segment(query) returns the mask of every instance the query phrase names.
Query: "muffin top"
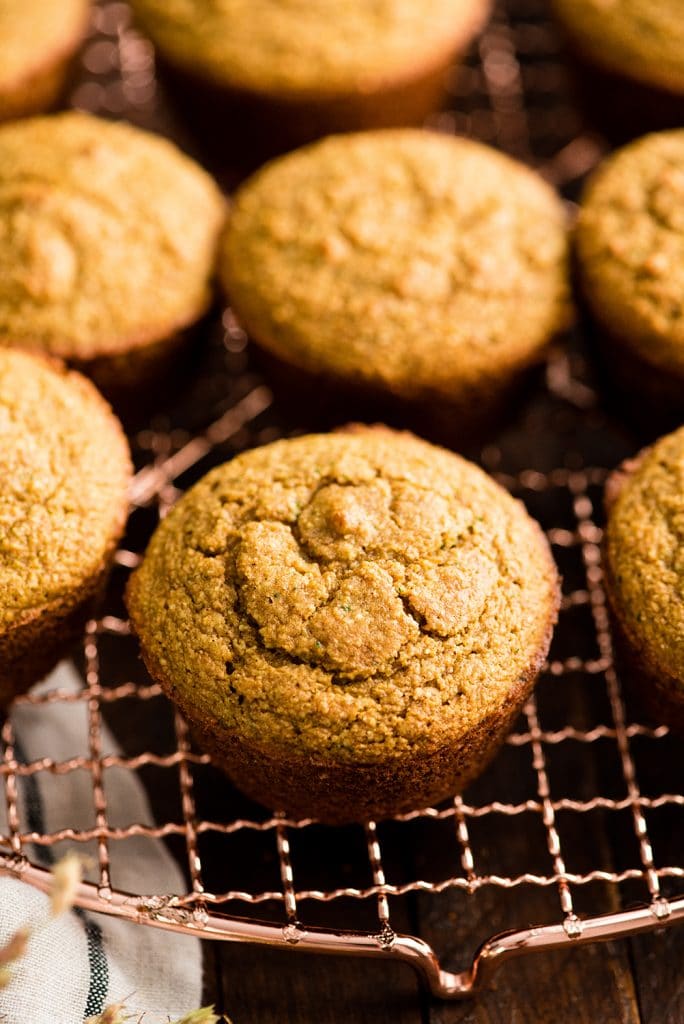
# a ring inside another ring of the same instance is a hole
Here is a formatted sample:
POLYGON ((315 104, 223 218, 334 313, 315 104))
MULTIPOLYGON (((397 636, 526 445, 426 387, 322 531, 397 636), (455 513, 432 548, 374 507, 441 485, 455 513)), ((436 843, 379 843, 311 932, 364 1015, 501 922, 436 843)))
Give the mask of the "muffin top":
POLYGON ((70 112, 55 116, 30 119, 0 127, 0 343, 27 346, 67 358, 84 359, 113 354, 166 337, 199 318, 210 301, 217 238, 224 216, 224 202, 212 179, 168 142, 122 123, 107 122, 85 114, 70 112))
POLYGON ((579 50, 601 66, 647 83, 674 89, 684 88, 684 20, 681 0, 551 0, 556 13, 579 50))
POLYGON ((454 377, 473 381, 534 360, 550 335, 567 318, 566 238, 564 209, 553 191, 532 171, 490 148, 468 140, 417 130, 394 130, 334 136, 272 162, 251 178, 237 193, 219 261, 219 272, 237 315, 262 346, 304 370, 321 370, 378 384, 406 397, 452 390, 454 377))
POLYGON ((277 442, 241 455, 209 473, 183 497, 159 527, 128 590, 129 609, 149 666, 181 707, 191 707, 193 715, 265 746, 293 744, 313 755, 332 755, 341 760, 386 759, 410 748, 438 749, 490 714, 542 661, 557 608, 557 575, 544 536, 522 507, 477 467, 459 457, 406 434, 379 428, 358 428, 353 432, 309 436, 277 442))
POLYGON ((89 7, 89 0, 31 0, 27 3, 22 3, 17 0, 0 0, 0 89, 14 88, 40 69, 48 60, 58 59, 70 51, 81 34, 85 32, 89 7))
POLYGON ((626 477, 610 510, 606 538, 610 585, 622 627, 632 643, 639 647, 648 661, 684 683, 684 427, 662 438, 643 454, 626 477))
POLYGON ((239 88, 298 96, 309 93, 316 97, 354 91, 370 91, 397 77, 408 79, 442 60, 455 48, 466 44, 486 18, 491 0, 336 0, 335 4, 325 0, 134 0, 135 13, 160 49, 189 70, 203 72, 219 83, 239 88))
POLYGON ((584 290, 596 316, 610 331, 657 365, 676 368, 684 373, 684 129, 647 135, 623 148, 604 162, 590 180, 584 194, 576 231, 576 242, 584 290))
POLYGON ((0 349, 0 631, 15 627, 37 616, 47 606, 73 597, 73 593, 98 572, 124 524, 127 506, 126 490, 131 470, 128 446, 118 421, 92 384, 78 373, 66 371, 59 365, 17 350, 0 349))

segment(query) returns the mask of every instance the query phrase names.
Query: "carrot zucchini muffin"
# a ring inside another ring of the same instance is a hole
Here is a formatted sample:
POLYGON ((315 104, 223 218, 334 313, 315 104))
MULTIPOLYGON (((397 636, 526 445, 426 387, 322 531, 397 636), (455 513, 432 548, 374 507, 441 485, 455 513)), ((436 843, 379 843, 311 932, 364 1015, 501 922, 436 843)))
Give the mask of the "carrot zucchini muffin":
POLYGON ((607 352, 611 378, 626 399, 625 406, 631 417, 664 428, 681 423, 684 411, 684 130, 652 134, 627 146, 607 159, 591 178, 584 193, 576 230, 576 252, 582 289, 597 330, 597 341, 607 352))
POLYGON ((177 351, 187 331, 206 311, 211 300, 217 238, 224 219, 224 201, 210 176, 167 141, 122 123, 112 123, 84 114, 71 112, 8 124, 0 129, 0 344, 29 348, 63 358, 89 374, 113 397, 155 382, 159 371, 177 351))
POLYGON ((203 744, 241 789, 257 800, 295 815, 339 822, 382 816, 438 801, 465 786, 489 761, 530 691, 547 652, 558 605, 558 577, 545 537, 523 508, 475 465, 409 435, 382 428, 357 428, 352 431, 281 441, 246 453, 210 472, 181 499, 154 535, 144 559, 128 585, 127 603, 149 672, 179 706, 203 744))
POLYGON ((609 481, 607 492, 608 518, 605 543, 606 585, 614 620, 618 649, 624 662, 626 681, 635 691, 648 714, 657 722, 668 724, 679 732, 684 732, 684 427, 659 440, 636 459, 622 467, 609 481))
POLYGON ((189 99, 194 122, 204 114, 216 129, 228 113, 237 127, 258 137, 274 152, 335 131, 418 123, 442 101, 446 67, 467 48, 489 14, 490 0, 338 0, 334 4, 321 0, 298 3, 264 0, 135 0, 133 8, 167 64, 183 75, 179 94, 189 99))
POLYGON ((565 211, 556 193, 531 170, 487 146, 461 138, 408 129, 332 137, 272 162, 237 191, 219 259, 220 278, 236 314, 256 344, 293 380, 302 382, 308 402, 322 394, 341 405, 339 419, 349 415, 394 418, 448 440, 491 418, 504 405, 530 366, 541 362, 552 336, 567 322, 569 310, 565 211))
POLYGON ((577 82, 585 99, 588 114, 610 137, 626 139, 650 130, 674 127, 684 124, 684 19, 681 0, 552 0, 552 6, 578 72, 577 82))
POLYGON ((53 105, 61 93, 71 61, 85 34, 90 6, 88 0, 31 0, 23 3, 19 0, 0 0, 0 120, 24 116, 44 111, 53 105))
POLYGON ((79 374, 27 353, 0 347, 0 704, 4 703, 47 673, 74 641, 104 583, 116 543, 123 531, 127 509, 126 492, 131 470, 128 446, 118 421, 92 384, 79 374))

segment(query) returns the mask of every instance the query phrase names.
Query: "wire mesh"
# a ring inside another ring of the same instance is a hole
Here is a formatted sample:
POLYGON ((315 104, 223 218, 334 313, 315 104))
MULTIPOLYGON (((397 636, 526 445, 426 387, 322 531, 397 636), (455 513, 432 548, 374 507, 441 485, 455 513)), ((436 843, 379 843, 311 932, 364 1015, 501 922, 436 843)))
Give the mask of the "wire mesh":
MULTIPOLYGON (((491 770, 465 794, 437 807, 417 809, 390 822, 335 830, 265 811, 238 795, 191 742, 186 724, 143 673, 121 603, 122 582, 137 564, 154 525, 188 484, 236 451, 272 440, 298 426, 283 421, 264 382, 252 371, 246 338, 228 311, 216 316, 203 366, 188 394, 134 438, 138 470, 131 492, 131 517, 102 616, 89 623, 83 640, 82 691, 41 690, 19 698, 2 727, 1 763, 8 831, 0 837, 0 866, 45 889, 47 882, 35 850, 67 841, 96 845, 96 870, 77 897, 84 907, 208 936, 295 945, 309 949, 399 956, 421 969, 436 995, 468 995, 495 964, 524 950, 609 938, 684 919, 682 849, 662 860, 651 839, 652 814, 682 814, 684 789, 677 781, 668 729, 638 722, 624 702, 614 663, 601 567, 601 489, 610 470, 634 445, 604 413, 578 338, 551 356, 543 388, 516 424, 478 454, 483 465, 524 502, 545 528, 565 579, 560 621, 541 683, 499 758, 512 758, 513 772, 491 770), (460 974, 444 971, 426 942, 394 928, 394 898, 459 891, 472 901, 484 890, 506 891, 542 889, 552 897, 545 920, 530 929, 524 900, 513 909, 513 935, 490 940, 460 974), (57 704, 84 705, 88 724, 88 753, 59 761, 46 756, 20 764, 15 747, 13 718, 16 708, 57 704), (92 828, 65 826, 40 834, 24 819, 18 794, 21 778, 46 773, 61 779, 78 770, 90 773, 94 813, 92 828), (165 838, 186 867, 186 891, 164 896, 121 892, 111 866, 111 847, 134 837, 165 838), (158 823, 126 822, 125 809, 109 806, 107 776, 113 770, 137 772, 149 792, 158 823), (595 850, 590 840, 598 813, 608 832, 615 831, 622 851, 595 850), (513 821, 522 839, 522 863, 507 864, 506 830, 513 821), (106 753, 102 745, 103 721, 110 724, 124 745, 123 753, 106 753), (492 821, 503 842, 493 853, 477 831, 492 821), (618 895, 649 901, 644 908, 620 910, 618 895), (342 915, 312 912, 339 903, 342 915), (590 849, 575 868, 577 849, 590 849), (402 855, 408 847, 415 852, 409 864, 402 855), (585 838, 571 839, 578 824, 585 838)), ((577 182, 601 155, 601 144, 581 129, 567 92, 556 40, 540 0, 512 0, 500 6, 461 75, 453 78, 451 108, 435 116, 431 127, 479 137, 535 165, 571 199, 577 182)), ((125 3, 99 3, 72 96, 73 105, 134 121, 185 140, 156 83, 151 45, 134 30, 125 3)), ((672 835, 684 835, 680 816, 671 824, 672 835)))

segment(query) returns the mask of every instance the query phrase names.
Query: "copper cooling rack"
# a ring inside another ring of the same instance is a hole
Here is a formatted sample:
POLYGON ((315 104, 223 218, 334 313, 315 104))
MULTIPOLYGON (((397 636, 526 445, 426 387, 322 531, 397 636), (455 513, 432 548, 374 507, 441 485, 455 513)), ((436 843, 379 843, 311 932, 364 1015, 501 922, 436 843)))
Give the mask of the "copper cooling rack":
MULTIPOLYGON (((50 875, 41 865, 40 849, 67 841, 95 846, 97 867, 92 881, 81 884, 77 903, 84 908, 198 936, 323 952, 396 958, 412 963, 437 997, 469 996, 503 962, 522 953, 611 939, 684 921, 684 871, 681 846, 684 788, 675 780, 679 756, 666 728, 641 725, 624 702, 614 664, 601 571, 601 492, 608 470, 636 446, 602 411, 579 338, 573 338, 549 362, 544 386, 512 428, 477 455, 481 462, 526 503, 547 531, 566 581, 559 627, 540 685, 499 757, 506 760, 507 772, 488 773, 460 798, 377 824, 337 830, 265 811, 241 797, 191 744, 185 724, 143 673, 121 604, 122 581, 137 563, 154 524, 186 486, 234 451, 271 440, 299 426, 282 420, 266 386, 251 369, 247 341, 228 312, 216 317, 202 367, 188 393, 134 439, 139 469, 132 488, 130 525, 103 616, 87 625, 82 658, 84 686, 80 692, 40 691, 16 702, 41 707, 70 701, 86 706, 89 726, 89 754, 61 762, 46 757, 21 764, 15 750, 12 712, 2 726, 2 775, 7 809, 8 833, 0 836, 0 869, 45 890, 50 875), (480 951, 465 950, 460 970, 444 970, 435 949, 394 921, 399 898, 429 894, 437 908, 446 889, 463 892, 462 915, 470 914, 486 890, 503 903, 510 893, 542 892, 549 897, 538 924, 530 926, 525 899, 517 901, 509 930, 491 938, 484 924, 480 951), (24 819, 17 788, 21 777, 50 773, 59 780, 78 770, 90 774, 95 826, 37 834, 24 819), (135 836, 165 839, 186 867, 186 891, 162 896, 120 891, 111 863, 111 847, 135 836), (159 824, 114 826, 126 813, 108 802, 107 775, 113 768, 137 773, 147 788, 159 824), (111 725, 125 749, 121 755, 102 752, 102 723, 111 725), (654 822, 681 843, 668 842, 665 860, 651 841, 654 822), (507 840, 514 829, 525 861, 511 864, 507 840), (591 841, 599 823, 616 840, 611 850, 591 841), (492 778, 508 780, 492 794, 492 778)), ((451 109, 435 117, 433 127, 477 136, 539 167, 572 200, 578 181, 602 154, 599 142, 580 132, 543 0, 510 0, 499 8, 460 78, 454 78, 451 109)), ((192 144, 175 122, 156 80, 151 46, 131 27, 130 12, 123 2, 99 4, 71 98, 73 104, 105 115, 122 116, 192 144)))

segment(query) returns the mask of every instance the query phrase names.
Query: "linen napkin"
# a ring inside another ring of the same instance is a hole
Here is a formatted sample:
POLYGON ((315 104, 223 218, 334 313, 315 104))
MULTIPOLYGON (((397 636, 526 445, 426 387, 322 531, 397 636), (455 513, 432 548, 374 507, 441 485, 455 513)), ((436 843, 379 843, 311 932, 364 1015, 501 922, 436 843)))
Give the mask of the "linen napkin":
MULTIPOLYGON (((78 1024, 111 1004, 123 1001, 134 1023, 141 1018, 145 1024, 166 1024, 201 1005, 201 949, 199 940, 97 914, 75 910, 49 922, 31 937, 26 954, 13 966, 10 986, 0 991, 0 1020, 5 1024, 78 1024)), ((71 826, 76 829, 94 827, 92 780, 88 772, 79 768, 59 777, 45 770, 18 779, 22 826, 40 833, 71 826)), ((60 761, 88 753, 87 702, 19 705, 12 711, 17 759, 26 762, 48 756, 60 761)), ((185 891, 181 872, 162 841, 137 837, 109 844, 113 884, 119 889, 150 895, 185 891)), ((0 878, 0 944, 4 944, 23 924, 33 926, 49 918, 49 898, 16 878, 0 878)), ((106 769, 106 791, 110 825, 134 822, 154 824, 146 793, 133 771, 115 767, 106 769)), ((27 850, 33 861, 48 867, 71 848, 96 860, 96 845, 64 841, 55 848, 35 844, 27 850)), ((64 662, 37 689, 79 690, 83 685, 72 663, 64 662)), ((104 727, 102 737, 103 753, 119 752, 111 733, 104 727)), ((0 793, 0 833, 7 835, 6 804, 0 793)))

